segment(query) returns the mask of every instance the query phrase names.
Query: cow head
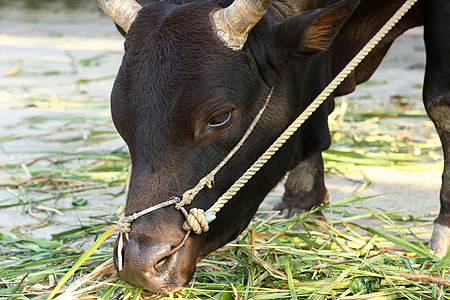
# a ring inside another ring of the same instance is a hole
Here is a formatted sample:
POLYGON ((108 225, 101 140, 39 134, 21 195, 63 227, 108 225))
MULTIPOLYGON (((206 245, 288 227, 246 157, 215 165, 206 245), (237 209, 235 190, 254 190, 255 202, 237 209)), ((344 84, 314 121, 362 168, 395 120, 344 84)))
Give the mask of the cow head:
MULTIPOLYGON (((239 140, 264 102, 271 88, 275 86, 274 93, 267 110, 243 147, 216 176, 213 188, 201 191, 187 208, 195 207, 207 210, 264 151, 314 97, 327 81, 329 74, 324 52, 357 4, 357 0, 345 0, 331 6, 293 15, 288 18, 280 17, 286 13, 272 9, 267 12, 270 2, 262 1, 238 0, 226 9, 213 1, 192 2, 179 5, 168 2, 155 2, 139 10, 138 14, 125 19, 133 20, 125 41, 125 54, 112 91, 111 101, 114 124, 128 146, 131 156, 132 166, 126 203, 126 213, 131 214, 167 200, 173 196, 180 196, 217 165, 239 140)), ((225 206, 210 225, 209 231, 199 235, 191 234, 181 248, 173 253, 172 249, 178 245, 185 235, 182 227, 185 217, 172 206, 157 210, 132 222, 131 232, 121 251, 123 269, 117 271, 124 281, 157 293, 168 293, 181 288, 189 282, 194 272, 196 261, 235 238, 247 225, 267 193, 273 188, 286 172, 302 159, 329 146, 329 136, 326 121, 332 102, 316 113, 305 125, 225 206)), ((115 246, 115 259, 117 267, 117 250, 115 246)))

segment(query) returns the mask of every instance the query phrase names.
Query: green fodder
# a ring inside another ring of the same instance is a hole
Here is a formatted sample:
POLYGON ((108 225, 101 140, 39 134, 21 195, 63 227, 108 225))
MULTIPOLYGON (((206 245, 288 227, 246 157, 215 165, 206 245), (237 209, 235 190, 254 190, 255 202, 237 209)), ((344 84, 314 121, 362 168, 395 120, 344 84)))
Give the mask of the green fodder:
MULTIPOLYGON (((449 252, 445 258, 436 257, 426 249, 426 243, 411 231, 411 225, 385 229, 381 226, 377 229, 353 224, 344 217, 335 218, 329 223, 316 218, 311 218, 309 213, 287 219, 266 213, 258 215, 244 232, 233 242, 209 255, 198 264, 193 280, 181 291, 168 296, 149 295, 144 291, 121 282, 114 270, 111 258, 113 240, 109 239, 81 266, 59 292, 63 299, 247 299, 450 299, 449 252)), ((81 232, 89 232, 96 237, 110 225, 104 223, 54 236, 52 241, 35 238, 23 238, 7 232, 2 232, 0 241, 2 256, 6 253, 12 254, 0 263, 0 297, 19 299, 38 299, 47 297, 60 279, 83 254, 81 247, 67 245, 80 237, 81 232)), ((391 214, 370 211, 371 215, 383 220, 385 225, 392 225, 391 214)), ((356 196, 333 204, 332 209, 346 208, 349 203, 362 200, 356 196)), ((419 219, 415 219, 415 227, 429 224, 428 220, 419 219)), ((322 208, 330 210, 330 203, 322 208)))

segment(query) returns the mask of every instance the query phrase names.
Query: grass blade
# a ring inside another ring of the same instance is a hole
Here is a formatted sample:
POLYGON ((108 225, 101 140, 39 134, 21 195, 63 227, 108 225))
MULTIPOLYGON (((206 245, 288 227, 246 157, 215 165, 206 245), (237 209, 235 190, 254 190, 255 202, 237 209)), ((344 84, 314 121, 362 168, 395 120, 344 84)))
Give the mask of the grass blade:
POLYGON ((58 283, 57 285, 48 297, 47 300, 51 300, 56 294, 64 284, 82 264, 90 257, 107 238, 117 229, 116 225, 112 225, 104 234, 97 239, 94 243, 78 260, 73 266, 58 283))

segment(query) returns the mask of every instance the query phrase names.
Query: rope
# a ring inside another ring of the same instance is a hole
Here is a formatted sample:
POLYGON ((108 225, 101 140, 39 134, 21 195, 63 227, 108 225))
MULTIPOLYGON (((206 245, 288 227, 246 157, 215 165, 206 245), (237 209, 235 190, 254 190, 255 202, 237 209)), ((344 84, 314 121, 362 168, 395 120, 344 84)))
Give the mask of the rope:
MULTIPOLYGON (((124 237, 129 243, 129 234, 131 231, 131 222, 144 215, 154 211, 158 209, 166 207, 181 201, 178 197, 171 197, 168 201, 158 204, 141 211, 132 214, 128 216, 125 215, 126 212, 124 207, 122 206, 118 209, 117 214, 119 218, 116 224, 119 230, 118 244, 117 245, 118 270, 121 271, 123 268, 122 249, 123 251, 124 237)), ((175 252, 183 246, 191 230, 184 226, 183 227, 187 232, 182 240, 177 247, 171 250, 171 254, 175 252)), ((206 226, 201 223, 200 228, 194 224, 196 230, 198 230, 193 232, 200 234, 204 230, 208 231, 208 222, 206 226)), ((206 220, 202 209, 201 212, 202 215, 197 217, 196 221, 198 222, 202 222, 202 218, 207 222, 207 218, 206 220)), ((187 220, 189 220, 190 216, 185 209, 181 206, 181 210, 187 220)))
MULTIPOLYGON (((125 215, 123 215, 120 219, 119 217, 118 226, 121 227, 119 226, 125 227, 133 221, 142 216, 158 209, 166 207, 176 203, 180 202, 180 199, 176 197, 171 197, 169 200, 146 209, 130 215, 125 217, 125 215)), ((119 209, 119 213, 121 212, 119 209)))
POLYGON ((343 81, 370 52, 392 28, 409 10, 418 0, 407 0, 388 21, 377 33, 330 83, 305 110, 277 139, 258 159, 207 211, 206 213, 216 214, 264 165, 278 150, 300 127, 316 109, 320 106, 343 81))
POLYGON ((198 184, 193 188, 185 192, 182 196, 182 200, 176 204, 175 208, 179 209, 183 206, 191 203, 194 197, 206 186, 211 189, 214 181, 214 177, 219 170, 225 165, 240 148, 253 130, 265 110, 272 95, 274 87, 272 87, 268 95, 264 104, 258 112, 254 119, 245 133, 238 143, 236 145, 220 163, 208 174, 199 180, 198 184))

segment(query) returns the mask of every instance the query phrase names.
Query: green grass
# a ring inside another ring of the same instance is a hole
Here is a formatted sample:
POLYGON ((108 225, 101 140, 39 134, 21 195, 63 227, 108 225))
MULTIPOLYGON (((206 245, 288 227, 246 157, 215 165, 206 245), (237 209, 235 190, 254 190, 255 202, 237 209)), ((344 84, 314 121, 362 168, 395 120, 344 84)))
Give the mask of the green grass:
POLYGON ((336 109, 329 118, 330 124, 330 130, 333 139, 331 148, 323 153, 326 169, 348 169, 348 166, 355 167, 384 167, 405 168, 417 170, 426 170, 442 160, 441 143, 432 123, 427 119, 426 114, 423 110, 400 106, 396 107, 389 106, 384 109, 361 108, 357 106, 357 101, 341 98, 336 109), (415 120, 414 126, 407 120, 415 120), (400 122, 404 119, 408 122, 400 122))
MULTIPOLYGON (((333 226, 320 220, 308 219, 308 213, 288 219, 276 217, 269 220, 263 215, 256 216, 250 226, 232 243, 208 256, 199 263, 194 280, 182 291, 169 297, 188 299, 234 299, 237 294, 244 299, 414 299, 450 299, 450 281, 449 276, 450 254, 441 259, 428 252, 423 242, 415 239, 408 227, 390 232, 357 225, 342 218, 332 220, 333 226), (307 230, 297 230, 299 225, 307 230)), ((109 223, 100 223, 78 231, 73 231, 55 235, 51 241, 30 237, 23 237, 2 231, 0 238, 0 251, 14 254, 0 264, 1 289, 0 297, 21 297, 13 299, 40 299, 48 296, 55 284, 84 253, 79 247, 69 246, 80 233, 89 233, 92 240, 109 227, 109 223)), ((76 272, 62 291, 74 298, 84 297, 110 299, 139 299, 139 295, 146 295, 143 291, 123 283, 117 278, 110 259, 113 239, 108 239, 76 272)), ((353 198, 333 205, 345 208, 351 202, 360 201, 364 199, 353 198)), ((385 214, 377 216, 386 220, 386 224, 393 222, 385 214)), ((167 299, 162 296, 151 296, 151 299, 167 299)), ((329 209, 328 204, 322 209, 329 209)))

